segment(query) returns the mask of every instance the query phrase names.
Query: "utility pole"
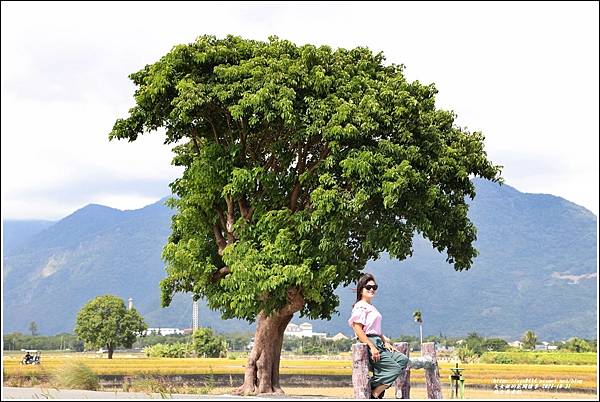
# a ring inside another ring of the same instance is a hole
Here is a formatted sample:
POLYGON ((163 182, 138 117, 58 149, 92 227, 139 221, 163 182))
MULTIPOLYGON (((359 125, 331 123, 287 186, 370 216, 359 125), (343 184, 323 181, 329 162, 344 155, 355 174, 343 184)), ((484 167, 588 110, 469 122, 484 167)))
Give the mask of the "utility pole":
POLYGON ((199 326, 198 317, 198 303, 197 301, 193 301, 192 318, 192 333, 193 333, 197 330, 199 326))

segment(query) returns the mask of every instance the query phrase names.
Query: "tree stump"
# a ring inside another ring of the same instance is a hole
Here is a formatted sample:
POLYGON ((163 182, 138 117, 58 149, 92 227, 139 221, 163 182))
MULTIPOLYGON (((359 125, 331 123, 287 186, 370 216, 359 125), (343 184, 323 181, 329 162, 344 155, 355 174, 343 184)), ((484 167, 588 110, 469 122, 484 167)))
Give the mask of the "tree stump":
MULTIPOLYGON (((410 399, 410 367, 407 367, 403 372, 397 379, 395 383, 396 393, 396 399, 410 399)), ((409 358, 410 351, 409 344, 406 342, 399 342, 392 345, 409 358)))
MULTIPOLYGON (((443 399, 440 380, 439 379, 439 370, 436 365, 436 368, 432 369, 425 369, 425 373, 427 396, 428 399, 443 399)), ((432 342, 422 343, 422 347, 421 349, 423 357, 429 356, 437 363, 435 348, 435 344, 432 342)))
POLYGON ((352 374, 352 381, 354 392, 354 399, 369 399, 370 397, 369 370, 369 365, 367 345, 360 343, 356 343, 352 345, 352 359, 353 363, 352 374))

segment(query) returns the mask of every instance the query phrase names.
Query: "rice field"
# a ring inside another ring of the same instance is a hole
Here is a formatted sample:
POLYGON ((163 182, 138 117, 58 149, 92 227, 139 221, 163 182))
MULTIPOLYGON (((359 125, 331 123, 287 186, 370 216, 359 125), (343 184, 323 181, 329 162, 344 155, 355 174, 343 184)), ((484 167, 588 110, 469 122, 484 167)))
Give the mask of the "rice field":
MULTIPOLYGON (((587 391, 584 395, 595 397, 596 393, 589 391, 597 390, 597 365, 485 364, 481 363, 461 364, 470 397, 499 399, 508 398, 540 398, 543 392, 547 393, 549 398, 567 396, 574 398, 577 392, 587 391), (526 386, 540 385, 534 390, 526 386), (560 390, 570 391, 557 393, 560 390)), ((202 358, 179 359, 175 358, 148 358, 140 354, 115 354, 112 360, 94 354, 74 353, 42 354, 42 364, 38 366, 20 366, 21 353, 5 353, 3 359, 3 368, 4 378, 17 377, 45 378, 70 361, 79 360, 84 362, 98 375, 149 376, 167 376, 183 374, 244 374, 246 358, 222 358, 218 359, 202 358)), ((280 364, 280 374, 302 374, 352 376, 352 363, 350 358, 342 360, 283 358, 280 364)), ((314 388, 285 388, 289 395, 323 395, 330 388, 314 388)), ((414 370, 411 375, 411 382, 414 386, 415 398, 419 398, 418 393, 423 391, 424 376, 420 370, 414 370)), ((449 387, 450 368, 456 364, 452 362, 440 362, 440 377, 444 387, 449 387)), ((350 399, 352 391, 345 388, 335 388, 336 396, 344 397, 348 391, 350 399)))

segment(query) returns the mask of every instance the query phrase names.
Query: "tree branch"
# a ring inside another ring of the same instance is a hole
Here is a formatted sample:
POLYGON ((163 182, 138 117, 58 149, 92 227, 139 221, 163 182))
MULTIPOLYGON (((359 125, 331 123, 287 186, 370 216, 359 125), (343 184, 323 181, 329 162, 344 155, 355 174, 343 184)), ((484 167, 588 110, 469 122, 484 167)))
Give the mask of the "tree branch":
POLYGON ((221 209, 217 207, 218 208, 215 208, 218 215, 220 224, 223 229, 227 228, 226 227, 226 221, 222 210, 221 209))
POLYGON ((215 272, 211 275, 211 280, 212 282, 216 282, 220 280, 226 276, 231 273, 231 270, 226 266, 221 268, 215 272))
POLYGON ((304 304, 304 299, 301 292, 299 288, 291 288, 287 290, 287 299, 288 303, 280 312, 283 314, 288 315, 293 314, 298 311, 301 310, 304 304))
POLYGON ((300 193, 301 185, 299 181, 296 181, 296 182, 291 193, 289 209, 292 211, 290 212, 295 212, 297 204, 297 201, 300 193))
POLYGON ((200 149, 199 145, 197 141, 197 135, 198 137, 197 129, 198 128, 194 127, 192 129, 192 135, 191 137, 194 144, 196 150, 199 155, 200 153, 200 149))
POLYGON ((213 232, 218 248, 218 253, 221 257, 222 256, 225 248, 227 246, 227 242, 223 236, 219 227, 216 223, 214 226, 213 224, 213 232))
POLYGON ((227 205, 226 229, 228 241, 231 243, 235 241, 235 238, 233 234, 234 216, 234 205, 233 200, 230 196, 226 196, 225 198, 227 205))
POLYGON ((216 143, 219 144, 220 144, 219 137, 218 139, 218 134, 216 130, 216 128, 211 119, 207 117, 206 119, 209 123, 212 128, 213 133, 215 140, 216 143))
POLYGON ((301 189, 300 176, 303 174, 306 167, 306 157, 307 159, 305 144, 302 144, 299 151, 298 155, 298 159, 296 180, 292 191, 290 196, 290 200, 289 209, 293 212, 295 212, 298 198, 301 189))
POLYGON ((245 196, 242 196, 238 201, 239 208, 243 218, 247 221, 251 221, 251 218, 254 211, 254 208, 249 208, 248 205, 247 201, 245 196))

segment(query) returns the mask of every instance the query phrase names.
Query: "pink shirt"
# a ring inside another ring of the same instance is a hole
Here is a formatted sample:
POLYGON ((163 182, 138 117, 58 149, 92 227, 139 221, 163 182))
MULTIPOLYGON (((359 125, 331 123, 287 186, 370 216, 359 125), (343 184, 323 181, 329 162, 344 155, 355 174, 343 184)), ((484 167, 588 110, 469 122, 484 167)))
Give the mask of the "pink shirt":
POLYGON ((351 317, 348 321, 349 326, 352 327, 353 323, 360 323, 364 325, 363 329, 366 335, 371 334, 381 335, 381 326, 382 316, 373 305, 361 300, 356 303, 353 308, 351 317))

